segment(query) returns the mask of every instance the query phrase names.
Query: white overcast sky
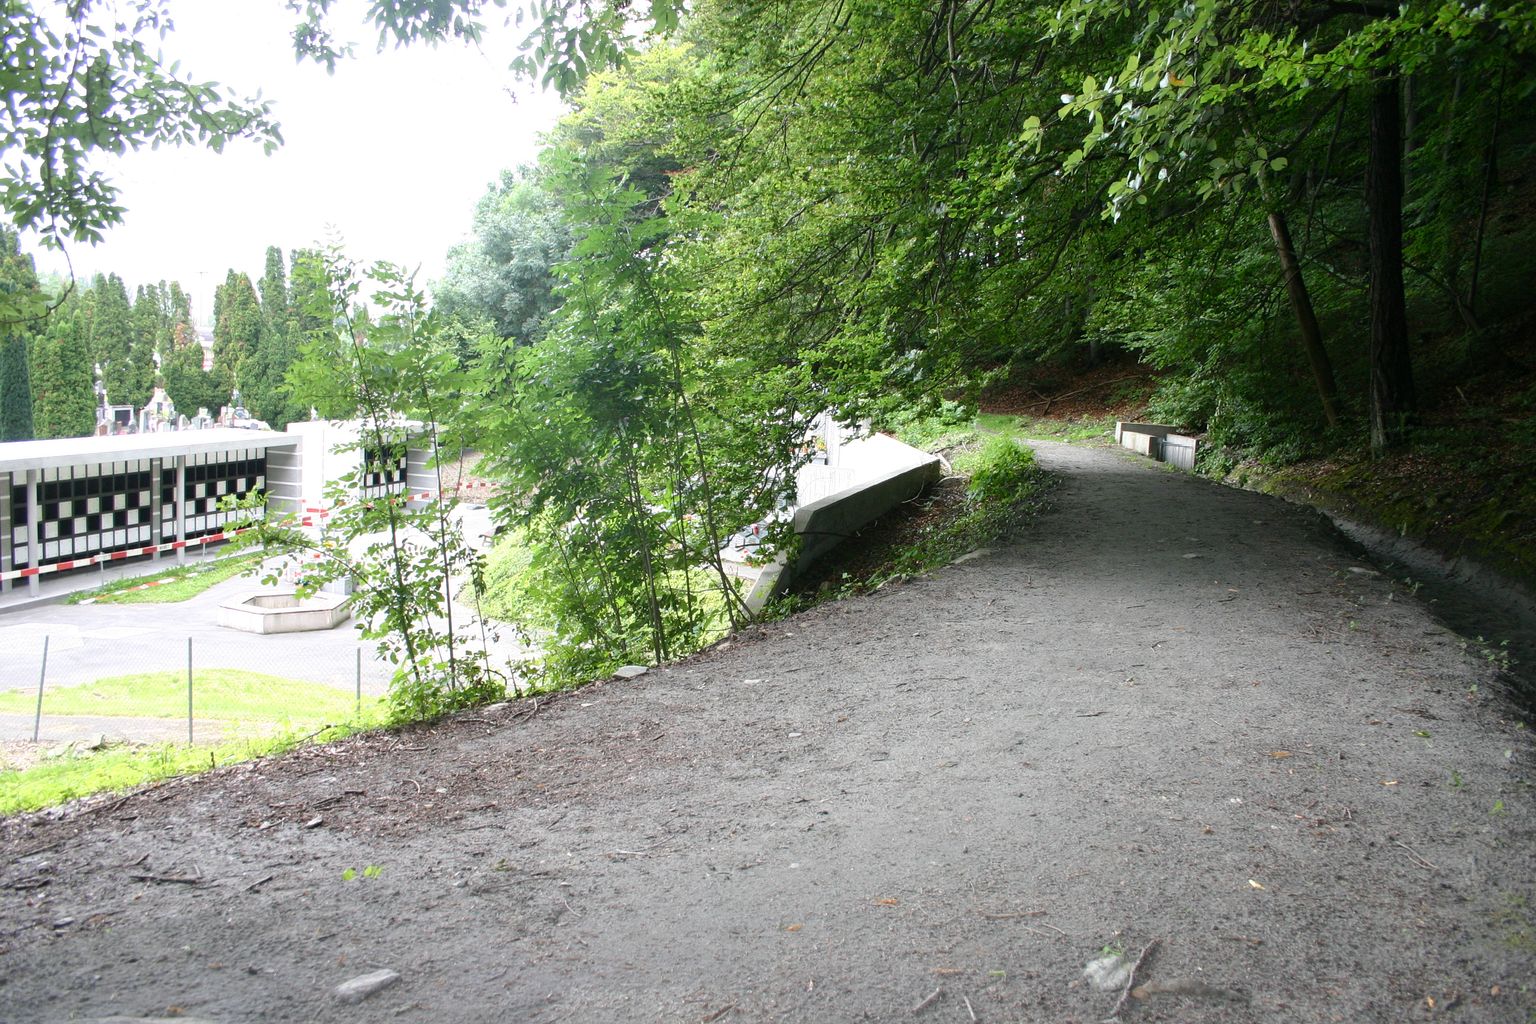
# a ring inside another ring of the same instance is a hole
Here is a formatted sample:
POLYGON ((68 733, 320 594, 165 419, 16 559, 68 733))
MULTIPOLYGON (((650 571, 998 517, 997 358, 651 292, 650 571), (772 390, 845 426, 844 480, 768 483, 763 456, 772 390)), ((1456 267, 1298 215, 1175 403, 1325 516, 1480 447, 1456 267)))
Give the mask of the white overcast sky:
MULTIPOLYGON (((178 280, 194 296, 194 316, 208 327, 213 289, 231 267, 258 279, 269 244, 288 251, 339 237, 361 261, 387 260, 419 271, 419 284, 441 277, 448 248, 469 235, 475 202, 501 170, 534 160, 538 135, 551 127, 559 111, 558 101, 505 70, 515 50, 515 30, 491 23, 483 51, 457 44, 376 52, 377 33, 364 23, 359 2, 339 3, 332 17, 338 39, 356 41, 358 56, 329 74, 311 62, 295 63, 289 35, 294 19, 280 0, 170 0, 176 28, 162 47, 193 78, 221 82, 227 94, 271 99, 286 142, 270 157, 253 143, 233 143, 220 155, 190 147, 142 151, 100 162, 120 186, 127 217, 96 247, 73 243, 68 251, 78 277, 116 271, 132 289, 159 280, 178 280)), ((40 271, 64 271, 62 257, 32 244, 40 271)))

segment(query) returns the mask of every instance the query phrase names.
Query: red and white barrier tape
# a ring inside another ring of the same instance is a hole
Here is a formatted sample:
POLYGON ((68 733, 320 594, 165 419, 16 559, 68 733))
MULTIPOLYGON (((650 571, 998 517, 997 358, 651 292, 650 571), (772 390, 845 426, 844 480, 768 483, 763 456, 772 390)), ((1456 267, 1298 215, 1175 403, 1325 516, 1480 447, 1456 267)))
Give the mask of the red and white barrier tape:
POLYGON ((72 569, 165 551, 204 545, 215 541, 226 540, 246 530, 220 531, 220 532, 186 540, 181 540, 155 545, 149 545, 111 552, 102 552, 95 555, 0 573, 0 582, 72 569))
MULTIPOLYGON (((347 503, 343 502, 331 508, 307 506, 303 509, 304 516, 296 522, 301 526, 317 526, 317 520, 322 520, 330 517, 339 509, 343 508, 347 503)), ((436 493, 428 491, 413 494, 398 495, 399 500, 406 501, 427 501, 436 498, 436 493)), ((367 499, 362 503, 366 506, 371 506, 372 499, 367 499)))

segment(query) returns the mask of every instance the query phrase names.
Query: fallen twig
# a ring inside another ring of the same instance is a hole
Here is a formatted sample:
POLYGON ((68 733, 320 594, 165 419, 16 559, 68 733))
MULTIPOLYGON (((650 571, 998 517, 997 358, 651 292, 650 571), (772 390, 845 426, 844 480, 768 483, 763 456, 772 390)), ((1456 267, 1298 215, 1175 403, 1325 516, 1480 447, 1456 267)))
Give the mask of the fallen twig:
POLYGON ((1036 910, 1013 912, 992 912, 977 910, 978 915, 989 920, 1007 920, 1021 918, 1043 916, 1047 912, 1042 909, 1036 910))
MULTIPOLYGON (((1038 922, 1041 927, 1049 928, 1061 936, 1068 936, 1065 931, 1053 925, 1043 922, 1038 922)), ((1038 931, 1035 927, 1024 926, 1026 931, 1039 935, 1044 935, 1045 933, 1038 931)))
POLYGON ((936 989, 913 1008, 911 1012, 915 1015, 920 1013, 929 1007, 942 995, 943 991, 942 986, 936 989))
POLYGON ((129 876, 130 880, 159 883, 201 884, 205 881, 201 874, 195 876, 174 876, 150 874, 133 874, 129 876))
POLYGON ((1393 843, 1407 852, 1416 864, 1430 871, 1438 870, 1437 866, 1423 857, 1410 847, 1394 838, 1393 843))
POLYGON ((701 1019, 700 1024, 711 1024, 736 1007, 736 1002, 728 1005, 701 1019))
POLYGON ((60 839, 44 845, 34 847, 28 850, 16 855, 11 860, 11 864, 35 855, 41 853, 49 851, 63 844, 66 840, 60 839))
POLYGON ((1148 956, 1160 942, 1159 938, 1153 938, 1141 951, 1132 964, 1123 989, 1111 1013, 1105 1020, 1104 1024, 1116 1021, 1128 998, 1135 983, 1136 974, 1148 956))
POLYGON ((264 884, 273 880, 274 875, 268 875, 244 887, 242 891, 247 892, 254 890, 264 884))
POLYGON ((971 1021, 976 1023, 978 1019, 967 997, 963 995, 962 998, 971 1021))
POLYGON ((109 805, 86 808, 82 813, 86 814, 109 813, 118 809, 136 794, 129 794, 115 801, 109 805))

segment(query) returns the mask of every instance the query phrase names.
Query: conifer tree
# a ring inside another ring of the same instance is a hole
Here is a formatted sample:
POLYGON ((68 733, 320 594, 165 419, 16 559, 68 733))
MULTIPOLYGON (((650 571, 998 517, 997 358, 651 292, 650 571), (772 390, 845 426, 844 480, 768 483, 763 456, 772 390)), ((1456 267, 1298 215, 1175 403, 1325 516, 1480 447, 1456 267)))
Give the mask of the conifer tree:
POLYGON ((227 379, 234 388, 245 384, 246 364, 257 348, 261 330, 261 306, 250 277, 230 269, 225 282, 216 289, 214 301, 214 371, 227 379))
POLYGON ((132 333, 130 344, 130 392, 123 400, 138 406, 145 404, 152 397, 157 371, 156 359, 157 343, 164 319, 162 303, 158 287, 154 285, 140 285, 136 291, 131 313, 132 333))
POLYGON ((243 392, 247 406, 255 416, 278 428, 293 420, 302 418, 302 414, 288 396, 284 378, 297 353, 292 301, 281 249, 274 246, 267 248, 264 273, 260 283, 261 325, 258 345, 248 365, 243 392))
POLYGON ((86 342, 85 319, 80 298, 72 298, 50 316, 43 332, 34 339, 31 352, 33 411, 35 435, 39 438, 89 436, 95 428, 94 376, 86 342))
POLYGON ((88 353, 93 363, 99 367, 109 403, 126 404, 134 400, 137 385, 132 364, 132 341, 133 335, 132 312, 125 283, 116 273, 107 276, 97 275, 92 284, 90 299, 82 308, 86 315, 88 353))
MULTIPOLYGON (((32 322, 18 319, 0 323, 0 442, 33 438, 32 400, 29 380, 28 343, 35 329, 32 322)), ((31 257, 21 253, 17 234, 0 226, 0 296, 25 296, 37 293, 37 281, 31 257)))

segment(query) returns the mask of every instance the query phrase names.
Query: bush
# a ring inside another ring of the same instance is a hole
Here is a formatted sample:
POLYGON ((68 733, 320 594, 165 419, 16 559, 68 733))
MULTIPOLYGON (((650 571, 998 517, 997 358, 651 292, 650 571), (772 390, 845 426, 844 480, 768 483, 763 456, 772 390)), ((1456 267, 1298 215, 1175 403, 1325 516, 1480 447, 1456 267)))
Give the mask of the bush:
POLYGON ((969 498, 979 505, 1000 507, 1027 496, 1038 481, 1033 450, 1018 444, 1005 437, 992 437, 985 443, 967 489, 969 498))

